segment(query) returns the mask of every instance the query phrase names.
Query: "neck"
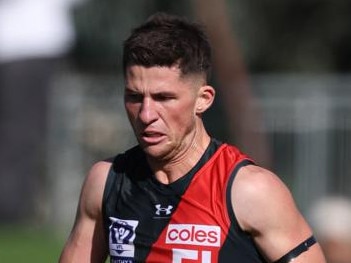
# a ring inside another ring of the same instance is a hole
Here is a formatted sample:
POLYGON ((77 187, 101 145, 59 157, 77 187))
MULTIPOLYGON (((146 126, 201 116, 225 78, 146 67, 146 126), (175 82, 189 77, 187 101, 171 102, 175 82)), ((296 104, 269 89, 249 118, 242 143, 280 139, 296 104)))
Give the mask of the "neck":
POLYGON ((195 166, 202 156, 206 150, 209 144, 211 139, 205 130, 202 124, 196 131, 191 141, 188 145, 181 153, 170 160, 164 161, 155 161, 150 162, 150 165, 153 170, 155 174, 156 179, 162 183, 166 184, 171 183, 177 180, 185 175, 195 166))

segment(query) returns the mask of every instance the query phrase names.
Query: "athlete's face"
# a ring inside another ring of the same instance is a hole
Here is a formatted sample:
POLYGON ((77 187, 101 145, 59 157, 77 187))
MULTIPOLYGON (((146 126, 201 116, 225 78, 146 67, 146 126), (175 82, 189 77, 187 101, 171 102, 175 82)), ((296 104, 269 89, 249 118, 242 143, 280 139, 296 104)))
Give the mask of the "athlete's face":
POLYGON ((158 159, 171 159, 178 155, 187 148, 192 141, 194 137, 196 129, 196 106, 199 99, 199 81, 190 80, 190 77, 186 79, 180 77, 180 71, 178 67, 155 67, 147 68, 140 66, 132 66, 127 69, 126 75, 125 92, 125 106, 128 117, 135 133, 137 139, 140 145, 149 156, 158 159))

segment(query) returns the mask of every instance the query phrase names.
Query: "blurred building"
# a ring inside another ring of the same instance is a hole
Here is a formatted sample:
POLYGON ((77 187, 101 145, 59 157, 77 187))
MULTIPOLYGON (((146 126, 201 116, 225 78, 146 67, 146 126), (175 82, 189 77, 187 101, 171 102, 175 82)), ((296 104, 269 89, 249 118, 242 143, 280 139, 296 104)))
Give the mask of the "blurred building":
POLYGON ((45 196, 49 188, 46 175, 47 161, 47 120, 48 102, 52 81, 57 71, 58 62, 67 55, 74 41, 74 30, 71 22, 71 7, 79 0, 51 0, 47 1, 35 0, 8 0, 0 1, 0 153, 0 222, 6 223, 29 222, 38 215, 41 205, 45 200, 45 196))

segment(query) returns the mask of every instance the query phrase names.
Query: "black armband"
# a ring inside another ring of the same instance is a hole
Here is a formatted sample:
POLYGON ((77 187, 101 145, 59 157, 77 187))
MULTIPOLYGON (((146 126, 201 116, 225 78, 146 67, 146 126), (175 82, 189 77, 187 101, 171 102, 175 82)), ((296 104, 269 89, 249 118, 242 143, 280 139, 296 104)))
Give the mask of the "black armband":
POLYGON ((315 240, 314 236, 311 236, 286 254, 276 261, 273 263, 287 263, 291 261, 293 259, 297 257, 301 254, 307 251, 310 247, 316 243, 316 238, 315 240))

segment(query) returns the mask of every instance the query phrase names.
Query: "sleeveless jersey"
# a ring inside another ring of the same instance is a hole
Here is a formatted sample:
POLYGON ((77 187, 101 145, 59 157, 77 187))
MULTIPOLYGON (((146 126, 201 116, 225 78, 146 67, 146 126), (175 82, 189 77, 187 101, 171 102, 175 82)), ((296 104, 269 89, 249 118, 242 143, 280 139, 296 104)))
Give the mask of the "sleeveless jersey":
POLYGON ((241 167, 253 163, 250 159, 233 146, 212 139, 211 143, 199 161, 185 176, 170 184, 162 184, 155 179, 147 163, 145 155, 139 146, 135 147, 116 157, 113 162, 106 183, 103 200, 103 210, 104 224, 109 247, 110 259, 112 263, 136 262, 183 263, 202 263, 227 262, 248 263, 265 262, 255 246, 251 237, 239 227, 232 208, 230 193, 231 186, 237 172, 241 167))

